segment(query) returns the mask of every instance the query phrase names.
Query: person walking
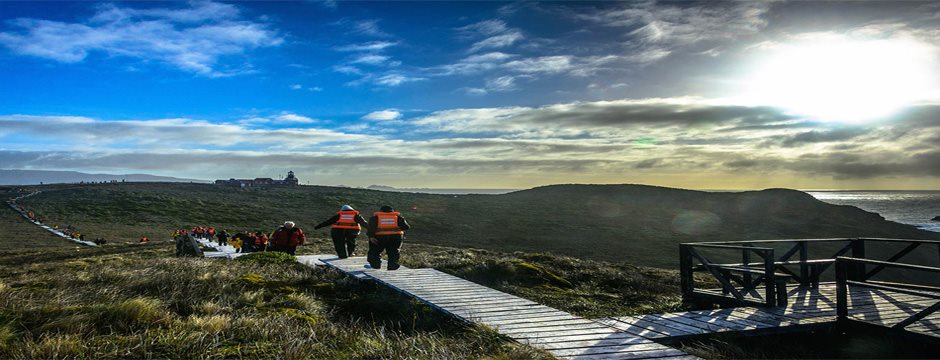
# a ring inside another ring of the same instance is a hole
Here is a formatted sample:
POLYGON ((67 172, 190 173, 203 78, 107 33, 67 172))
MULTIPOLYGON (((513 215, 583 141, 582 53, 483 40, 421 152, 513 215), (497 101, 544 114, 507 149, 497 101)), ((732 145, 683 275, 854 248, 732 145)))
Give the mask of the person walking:
POLYGON ((221 246, 228 245, 229 234, 224 230, 220 231, 216 235, 218 246, 221 246))
POLYGON ((295 256, 296 247, 304 244, 306 239, 303 230, 295 226, 295 223, 291 221, 286 221, 283 226, 274 231, 270 238, 271 246, 270 251, 284 252, 295 256))
POLYGON ((349 205, 343 205, 339 211, 334 216, 323 222, 315 226, 316 230, 327 226, 331 226, 331 235, 338 258, 345 258, 353 256, 357 245, 356 241, 362 226, 368 227, 368 222, 353 208, 349 205))
POLYGON ((411 228, 407 221, 401 216, 399 212, 395 212, 391 206, 385 205, 369 219, 367 227, 367 234, 369 238, 369 248, 367 256, 368 266, 378 270, 381 266, 381 252, 386 251, 388 258, 387 270, 397 270, 400 266, 399 262, 400 254, 399 250, 404 239, 404 231, 409 230, 411 228))

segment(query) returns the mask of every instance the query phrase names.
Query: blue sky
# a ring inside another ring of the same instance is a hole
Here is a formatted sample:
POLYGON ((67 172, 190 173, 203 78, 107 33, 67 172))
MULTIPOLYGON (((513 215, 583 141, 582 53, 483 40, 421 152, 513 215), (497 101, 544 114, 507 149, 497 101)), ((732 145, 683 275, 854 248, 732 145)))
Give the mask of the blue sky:
POLYGON ((929 2, 575 2, 193 2, 0 2, 0 168, 155 174, 206 179, 278 175, 291 168, 306 182, 325 184, 442 187, 525 187, 561 182, 640 183, 697 188, 938 188, 940 177, 940 134, 937 82, 940 6, 929 2))

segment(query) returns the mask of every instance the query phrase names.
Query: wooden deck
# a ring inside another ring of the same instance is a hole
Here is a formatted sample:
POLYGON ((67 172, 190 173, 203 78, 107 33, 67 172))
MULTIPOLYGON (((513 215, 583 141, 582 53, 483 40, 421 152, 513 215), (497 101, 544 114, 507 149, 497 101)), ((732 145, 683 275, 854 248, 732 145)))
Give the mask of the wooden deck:
POLYGON ((695 357, 638 335, 626 332, 599 322, 583 318, 459 278, 434 269, 402 269, 391 271, 364 268, 365 259, 360 257, 344 259, 318 259, 328 266, 353 276, 362 276, 389 287, 463 321, 488 326, 518 342, 541 348, 559 358, 570 359, 695 359, 695 357))
MULTIPOLYGON (((624 331, 647 338, 663 341, 723 332, 736 332, 745 335, 758 335, 787 332, 797 332, 833 325, 837 322, 836 305, 836 287, 834 283, 823 283, 818 289, 806 288, 796 288, 788 292, 789 303, 785 306, 772 308, 752 307, 738 307, 722 309, 605 318, 599 321, 624 331)), ((861 287, 850 287, 848 297, 850 311, 848 320, 882 326, 890 327, 938 302, 929 298, 861 287)), ((904 329, 913 333, 940 338, 940 314, 934 314, 904 329)), ((721 294, 720 290, 713 290, 717 294, 721 294)))

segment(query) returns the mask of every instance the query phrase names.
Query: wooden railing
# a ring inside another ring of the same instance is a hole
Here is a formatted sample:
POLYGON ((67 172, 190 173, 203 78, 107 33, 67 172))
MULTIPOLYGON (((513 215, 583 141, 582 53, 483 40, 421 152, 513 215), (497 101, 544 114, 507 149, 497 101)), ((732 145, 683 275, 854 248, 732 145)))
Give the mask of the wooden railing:
MULTIPOLYGON (((893 263, 925 245, 937 247, 934 253, 940 263, 940 241, 928 240, 873 238, 830 238, 819 239, 754 240, 748 241, 688 243, 680 244, 680 273, 682 294, 686 298, 705 298, 718 301, 731 301, 747 305, 781 306, 787 303, 786 288, 791 281, 803 287, 818 287, 823 274, 835 264, 837 258, 850 253, 852 258, 866 259, 866 243, 880 243, 892 245, 907 245, 883 261, 893 263), (705 272, 721 285, 721 294, 717 296, 706 289, 696 289, 695 272, 705 272), (822 257, 811 257, 810 247, 819 247, 824 245, 826 249, 814 249, 814 253, 825 250, 827 255, 822 257), (764 294, 760 297, 750 296, 760 285, 764 285, 764 294), (705 251, 718 254, 723 261, 715 260, 706 256, 705 251), (775 257, 775 247, 785 248, 779 257, 775 257), (723 259, 734 258, 740 254, 740 262, 729 262, 723 259)), ((882 271, 888 265, 878 265, 860 276, 868 278, 882 271)))
POLYGON ((940 309, 940 287, 918 284, 905 284, 871 280, 873 275, 887 268, 903 269, 936 274, 940 272, 940 268, 883 261, 842 257, 837 257, 836 262, 837 308, 837 317, 841 322, 848 318, 850 310, 848 298, 849 286, 861 287, 880 290, 938 300, 935 304, 929 306, 890 327, 896 329, 902 329, 925 318, 940 309), (867 271, 866 266, 874 266, 873 271, 867 271))

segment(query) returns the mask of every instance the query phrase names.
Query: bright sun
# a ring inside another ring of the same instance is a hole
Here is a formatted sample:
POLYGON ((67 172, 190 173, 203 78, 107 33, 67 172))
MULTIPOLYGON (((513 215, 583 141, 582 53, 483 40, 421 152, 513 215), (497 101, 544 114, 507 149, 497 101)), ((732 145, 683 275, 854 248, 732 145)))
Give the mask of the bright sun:
POLYGON ((862 122, 887 116, 906 105, 929 96, 934 86, 933 55, 931 48, 921 43, 907 40, 875 40, 863 41, 840 39, 829 39, 822 41, 806 42, 775 47, 769 57, 760 62, 746 83, 747 97, 751 102, 781 107, 795 113, 823 121, 862 122))

